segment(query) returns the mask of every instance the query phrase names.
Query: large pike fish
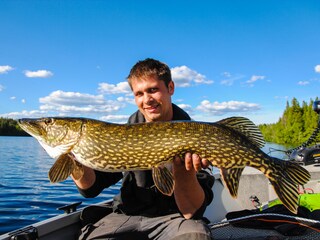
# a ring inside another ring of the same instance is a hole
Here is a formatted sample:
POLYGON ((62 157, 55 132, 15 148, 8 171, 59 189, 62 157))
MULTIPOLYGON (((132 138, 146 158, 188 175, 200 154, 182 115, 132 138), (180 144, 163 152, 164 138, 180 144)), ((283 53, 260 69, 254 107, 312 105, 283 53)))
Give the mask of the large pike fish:
POLYGON ((37 139, 51 157, 57 159, 49 172, 49 178, 51 182, 64 181, 71 173, 75 179, 83 175, 83 165, 100 171, 111 172, 117 172, 152 169, 155 184, 162 193, 169 195, 173 194, 174 181, 171 173, 165 165, 173 160, 174 156, 183 154, 187 152, 193 152, 208 160, 212 165, 219 167, 226 186, 233 197, 237 196, 240 177, 244 168, 250 166, 259 170, 269 179, 282 203, 291 211, 296 213, 298 205, 298 194, 297 187, 306 183, 310 178, 309 172, 302 167, 295 163, 270 157, 260 149, 264 145, 264 140, 260 131, 250 120, 240 117, 232 117, 213 123, 186 121, 158 122, 131 124, 114 124, 86 118, 55 118, 21 119, 17 121, 21 128, 37 139))

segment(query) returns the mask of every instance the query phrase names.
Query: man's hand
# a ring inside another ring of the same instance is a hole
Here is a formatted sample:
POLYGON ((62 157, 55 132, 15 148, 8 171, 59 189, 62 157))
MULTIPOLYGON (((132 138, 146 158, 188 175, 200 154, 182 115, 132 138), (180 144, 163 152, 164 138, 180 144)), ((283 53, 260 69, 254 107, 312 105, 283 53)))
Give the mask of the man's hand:
POLYGON ((173 175, 175 183, 174 190, 174 194, 177 205, 180 211, 186 219, 191 218, 196 211, 202 206, 205 197, 204 192, 196 176, 197 171, 199 171, 203 168, 207 168, 209 166, 209 162, 205 159, 201 159, 199 155, 196 154, 186 153, 184 159, 182 159, 178 156, 176 156, 173 162, 173 175))
POLYGON ((186 170, 189 171, 194 169, 197 172, 201 170, 202 168, 206 168, 211 164, 205 159, 201 159, 200 156, 194 153, 193 154, 189 152, 185 154, 184 161, 180 158, 181 157, 176 156, 174 162, 175 165, 180 165, 184 163, 185 167, 186 170))

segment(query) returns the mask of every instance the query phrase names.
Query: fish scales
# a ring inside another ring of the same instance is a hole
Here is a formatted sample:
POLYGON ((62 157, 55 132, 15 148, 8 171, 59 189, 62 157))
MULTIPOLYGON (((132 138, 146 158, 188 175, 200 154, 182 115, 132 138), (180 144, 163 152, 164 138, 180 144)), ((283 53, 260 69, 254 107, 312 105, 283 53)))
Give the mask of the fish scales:
MULTIPOLYGON (((256 152, 251 152, 244 148, 240 148, 239 156, 236 151, 240 146, 241 137, 237 139, 235 137, 226 139, 218 138, 227 130, 216 127, 214 128, 209 124, 201 124, 193 122, 181 122, 177 124, 173 122, 167 122, 161 123, 154 127, 154 124, 147 124, 142 127, 137 127, 134 125, 122 125, 108 124, 101 122, 101 126, 87 124, 78 143, 73 149, 73 153, 85 162, 85 159, 90 159, 91 167, 95 168, 95 164, 99 164, 99 170, 104 170, 109 171, 110 166, 115 171, 122 171, 123 168, 135 170, 140 169, 150 169, 150 164, 156 166, 172 160, 175 155, 180 155, 188 151, 195 152, 210 161, 226 168, 233 167, 239 165, 240 158, 240 154, 246 159, 256 152), (94 142, 97 148, 102 149, 102 145, 107 149, 113 149, 110 151, 104 151, 103 155, 108 155, 108 160, 102 159, 93 151, 85 151, 88 142, 86 136, 100 140, 94 142), (123 156, 128 156, 127 160, 123 162, 123 156), (232 148, 228 143, 233 140, 232 148), (97 133, 96 128, 103 129, 97 133), (150 154, 150 150, 145 149, 150 149, 154 154, 150 154), (217 150, 211 153, 211 149, 217 150), (135 160, 139 158, 138 164, 135 160), (220 161, 213 161, 216 159, 220 159, 220 161), (202 149, 200 146, 206 146, 202 149)), ((250 165, 250 162, 243 161, 240 166, 250 165)), ((253 146, 247 146, 248 148, 253 146)))
POLYGON ((310 179, 310 174, 302 167, 294 163, 270 157, 260 149, 264 143, 263 137, 260 131, 250 120, 240 117, 232 117, 213 123, 196 122, 192 121, 178 122, 157 122, 137 124, 113 124, 91 119, 79 118, 59 118, 23 119, 18 121, 22 128, 37 139, 51 157, 57 159, 49 172, 49 177, 52 182, 57 182, 66 179, 71 173, 75 177, 80 178, 84 172, 77 162, 100 171, 115 172, 152 169, 153 179, 157 188, 164 194, 169 195, 173 194, 174 184, 172 174, 165 164, 171 162, 176 155, 182 155, 188 152, 196 153, 207 160, 214 166, 219 168, 225 184, 232 196, 236 198, 240 179, 243 170, 247 165, 262 171, 270 181, 283 204, 291 211, 297 213, 298 197, 297 186, 304 184, 310 179))

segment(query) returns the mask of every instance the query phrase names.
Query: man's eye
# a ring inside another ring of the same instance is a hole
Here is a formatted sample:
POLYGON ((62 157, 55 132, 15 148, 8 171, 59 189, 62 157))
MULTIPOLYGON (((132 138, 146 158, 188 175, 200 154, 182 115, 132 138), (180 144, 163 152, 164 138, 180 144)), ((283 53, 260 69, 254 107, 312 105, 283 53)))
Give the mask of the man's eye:
POLYGON ((158 89, 156 88, 152 88, 151 87, 150 92, 153 93, 157 92, 158 89))

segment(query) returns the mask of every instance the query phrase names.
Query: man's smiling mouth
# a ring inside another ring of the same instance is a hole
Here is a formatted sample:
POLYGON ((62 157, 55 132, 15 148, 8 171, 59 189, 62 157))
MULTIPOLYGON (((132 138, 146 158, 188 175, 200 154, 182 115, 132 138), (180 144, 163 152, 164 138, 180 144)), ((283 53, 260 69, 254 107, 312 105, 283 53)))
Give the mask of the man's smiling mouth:
POLYGON ((158 109, 159 105, 158 103, 157 105, 145 107, 144 110, 150 112, 156 111, 158 109))

